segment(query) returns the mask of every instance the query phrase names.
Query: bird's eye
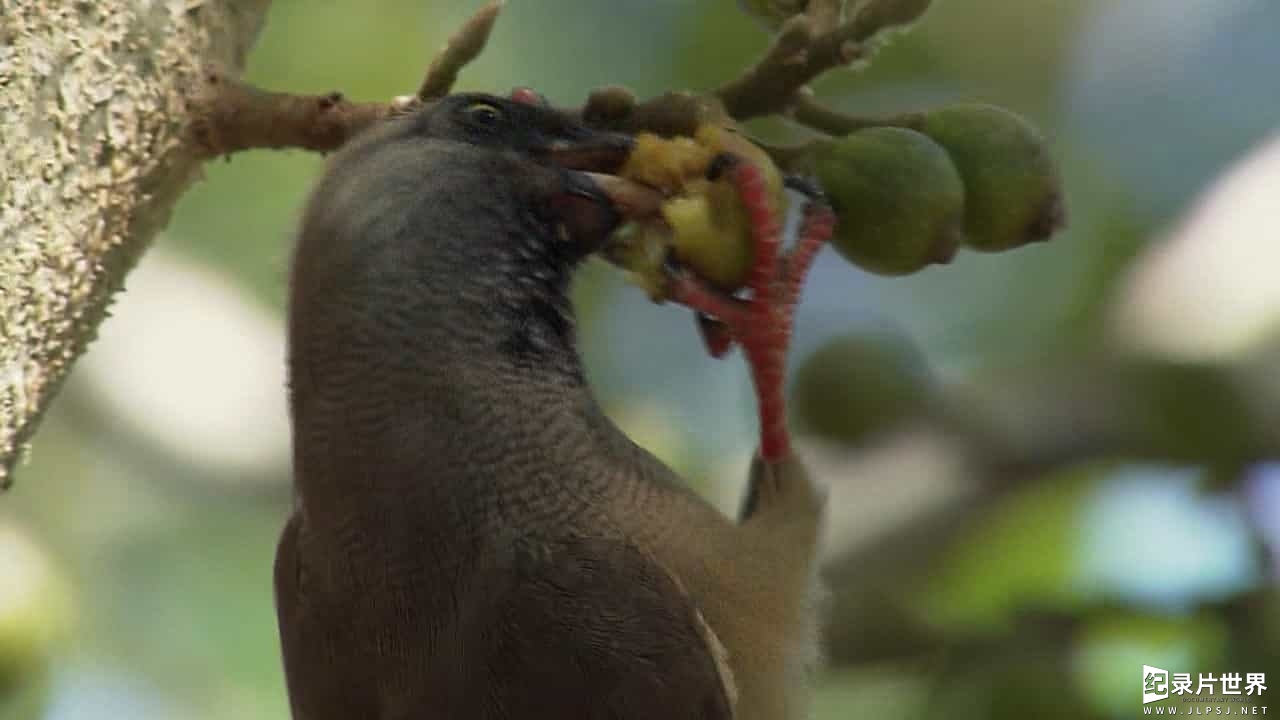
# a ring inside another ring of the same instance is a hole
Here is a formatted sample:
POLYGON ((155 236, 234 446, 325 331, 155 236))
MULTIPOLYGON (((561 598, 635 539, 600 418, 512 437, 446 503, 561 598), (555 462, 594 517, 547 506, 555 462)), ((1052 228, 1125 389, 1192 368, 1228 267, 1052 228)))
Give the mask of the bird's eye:
POLYGON ((469 121, 478 126, 488 128, 496 126, 503 117, 502 111, 494 105, 487 103, 476 103, 467 107, 464 112, 469 121))

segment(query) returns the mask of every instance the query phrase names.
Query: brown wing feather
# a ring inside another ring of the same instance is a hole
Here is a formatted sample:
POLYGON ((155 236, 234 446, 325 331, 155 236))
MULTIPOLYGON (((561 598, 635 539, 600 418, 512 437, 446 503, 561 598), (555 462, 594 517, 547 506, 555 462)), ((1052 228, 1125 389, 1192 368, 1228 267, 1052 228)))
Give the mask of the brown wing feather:
POLYGON ((503 573, 508 586, 494 596, 491 612, 478 615, 488 627, 476 628, 475 636, 486 641, 485 657, 479 659, 488 672, 471 696, 484 699, 475 717, 532 720, 539 718, 599 720, 730 720, 733 716, 733 686, 721 646, 678 581, 647 554, 627 542, 595 538, 576 538, 534 547, 530 542, 516 551, 514 572, 503 573))

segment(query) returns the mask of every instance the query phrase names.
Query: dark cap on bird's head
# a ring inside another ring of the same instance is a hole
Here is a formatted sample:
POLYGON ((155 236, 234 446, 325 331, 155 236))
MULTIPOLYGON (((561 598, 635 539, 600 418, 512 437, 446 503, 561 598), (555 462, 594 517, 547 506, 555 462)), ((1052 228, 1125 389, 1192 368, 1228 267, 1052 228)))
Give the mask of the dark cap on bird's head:
POLYGON ((416 116, 410 131, 439 139, 456 141, 472 147, 479 153, 493 151, 518 154, 551 172, 540 173, 530 166, 531 181, 536 190, 544 193, 556 220, 563 224, 569 236, 587 249, 595 249, 620 220, 608 191, 600 182, 624 164, 634 144, 632 136, 589 128, 567 113, 530 99, 538 97, 516 91, 511 99, 476 93, 450 95, 416 116))
POLYGON ((574 265, 601 246, 623 217, 607 190, 609 177, 623 165, 633 145, 631 136, 588 128, 570 114, 538 102, 481 94, 454 94, 407 115, 385 121, 354 140, 333 157, 313 193, 301 225, 291 279, 290 342, 340 343, 340 336, 379 334, 379 347, 402 342, 394 333, 415 334, 414 342, 460 342, 469 333, 471 347, 490 337, 510 348, 537 349, 572 345, 572 321, 566 290, 574 265), (413 328, 391 329, 391 320, 413 328))
POLYGON ((449 242, 441 225, 464 232, 468 223, 482 223, 487 210, 506 211, 542 221, 540 227, 506 228, 567 239, 566 253, 584 255, 594 250, 622 219, 607 189, 607 175, 621 168, 634 144, 630 135, 590 129, 571 115, 545 104, 478 93, 449 95, 413 113, 384 122, 354 140, 334 157, 314 192, 299 240, 310 245, 311 235, 346 235, 346 242, 358 245, 389 241, 389 235, 420 232, 422 242, 449 242), (430 224, 413 225, 414 217, 430 224))

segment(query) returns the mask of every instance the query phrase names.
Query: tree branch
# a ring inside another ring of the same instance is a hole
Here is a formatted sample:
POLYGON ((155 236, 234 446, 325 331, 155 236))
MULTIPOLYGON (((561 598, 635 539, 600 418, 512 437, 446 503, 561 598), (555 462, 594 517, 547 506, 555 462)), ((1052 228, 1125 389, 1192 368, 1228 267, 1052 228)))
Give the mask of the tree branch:
POLYGON ((191 107, 189 129, 192 142, 207 158, 249 149, 277 149, 294 148, 320 152, 334 152, 351 138, 372 125, 395 114, 413 111, 449 93, 461 69, 481 54, 506 0, 491 0, 468 19, 434 57, 416 94, 398 97, 388 102, 351 102, 338 91, 322 95, 304 95, 263 90, 243 83, 217 69, 205 72, 201 89, 191 107))
POLYGON ((171 2, 153 12, 130 0, 105 0, 91 4, 38 0, 6 1, 0 33, 11 48, 0 68, 0 222, 0 424, 0 486, 9 484, 12 466, 73 363, 90 342, 113 294, 199 170, 201 157, 184 137, 186 90, 197 83, 202 67, 212 63, 235 69, 241 67, 264 19, 269 0, 207 0, 170 13, 171 2), (155 38, 153 43, 139 48, 138 38, 155 38))
POLYGON ((790 110, 802 89, 824 72, 847 65, 869 56, 873 39, 890 29, 910 25, 928 10, 932 0, 872 0, 859 7, 853 18, 842 20, 835 3, 811 1, 806 12, 790 18, 781 28, 763 57, 741 75, 718 88, 715 93, 733 119, 742 120, 769 114, 785 114, 790 110))
MULTIPOLYGON (((837 135, 865 126, 914 122, 919 118, 913 114, 884 120, 852 118, 817 105, 805 85, 824 71, 850 63, 867 52, 867 43, 888 29, 912 23, 928 9, 931 0, 874 0, 863 4, 851 19, 842 19, 838 0, 814 0, 805 13, 792 17, 783 25, 764 57, 739 76, 709 95, 666 93, 639 104, 626 89, 611 87, 593 91, 584 107, 572 110, 591 124, 631 132, 647 131, 667 136, 693 134, 699 124, 712 117, 744 119, 770 113, 796 113, 798 120, 837 135)), ((330 153, 366 127, 397 113, 408 112, 449 93, 461 69, 481 54, 506 0, 492 0, 473 14, 435 55, 416 94, 385 102, 351 102, 338 92, 321 95, 302 95, 268 91, 245 85, 216 70, 205 74, 202 92, 192 110, 191 132, 194 143, 209 157, 254 148, 297 148, 330 153)))
POLYGON ((336 150, 361 131, 392 114, 398 107, 393 103, 351 102, 338 92, 321 95, 302 95, 268 91, 244 84, 218 70, 209 70, 203 76, 203 90, 192 107, 189 130, 193 144, 207 158, 255 148, 272 149, 298 148, 319 152, 330 152, 336 150))
POLYGON ((432 61, 416 94, 384 102, 349 102, 340 93, 302 95, 261 90, 235 80, 262 23, 270 0, 209 0, 188 4, 183 13, 145 12, 127 0, 103 0, 91 11, 61 11, 37 0, 18 0, 5 10, 4 35, 14 42, 8 66, 0 66, 0 135, 9 140, 0 150, 0 237, 17 239, 0 251, 0 488, 8 485, 13 464, 74 361, 85 349, 122 280, 207 159, 251 148, 299 148, 322 152, 334 151, 359 132, 393 114, 408 111, 449 93, 460 69, 481 53, 502 7, 502 0, 489 1, 454 34, 432 61), (138 37, 160 38, 157 45, 137 47, 138 37))

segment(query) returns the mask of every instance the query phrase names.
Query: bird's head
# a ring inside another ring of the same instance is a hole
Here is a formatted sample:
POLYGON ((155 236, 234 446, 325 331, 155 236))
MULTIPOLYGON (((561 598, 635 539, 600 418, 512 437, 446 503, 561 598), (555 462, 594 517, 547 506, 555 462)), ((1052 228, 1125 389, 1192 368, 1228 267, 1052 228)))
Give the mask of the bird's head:
POLYGON ((551 107, 534 94, 517 92, 508 98, 476 93, 450 95, 412 119, 407 129, 411 137, 418 136, 456 143, 467 149, 476 165, 492 169, 494 183, 511 182, 516 192, 542 212, 575 247, 585 251, 595 250, 621 219, 602 180, 622 166, 634 144, 631 136, 589 128, 568 114, 551 107))
POLYGON ((505 238, 494 236, 490 221, 497 215, 508 215, 502 234, 547 241, 553 254, 576 258, 595 250, 622 219, 611 197, 597 181, 622 167, 633 145, 631 136, 588 128, 569 114, 517 93, 513 99, 478 93, 449 95, 414 113, 388 121, 358 137, 334 157, 313 194, 300 236, 299 261, 310 266, 310 253, 395 242, 403 249, 417 248, 447 253, 449 244, 461 244, 477 251, 486 243, 477 237, 488 234, 497 255, 505 238))
POLYGON ((339 337, 375 333, 394 344, 394 333, 454 341, 469 332, 472 349, 488 339, 525 354, 572 345, 572 321, 566 289, 573 266, 600 246, 622 217, 598 178, 621 168, 633 145, 630 136, 587 128, 570 114, 518 95, 508 98, 482 94, 454 94, 413 113, 384 122, 352 142, 330 161, 303 217, 291 281, 291 334, 295 345, 322 333, 324 346, 340 343, 339 337), (407 327, 391 328, 392 320, 407 327))

